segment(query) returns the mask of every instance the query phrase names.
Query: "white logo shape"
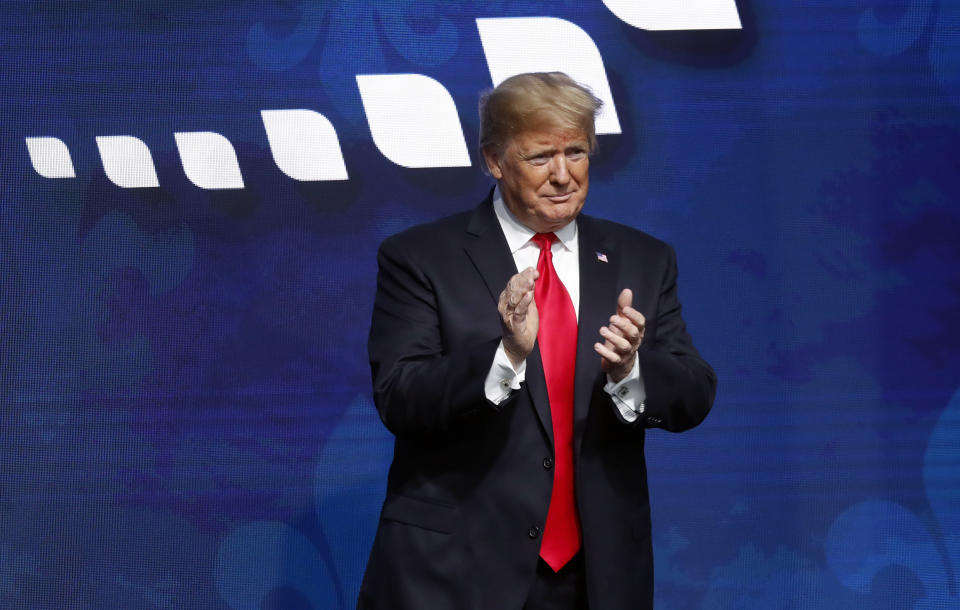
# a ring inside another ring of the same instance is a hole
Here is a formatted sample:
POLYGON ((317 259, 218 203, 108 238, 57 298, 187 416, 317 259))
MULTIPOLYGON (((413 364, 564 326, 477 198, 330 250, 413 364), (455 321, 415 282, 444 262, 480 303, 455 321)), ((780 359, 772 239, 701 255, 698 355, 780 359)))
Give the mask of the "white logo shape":
POLYGON ((96 136, 96 142, 99 150, 105 173, 109 180, 119 187, 126 188, 155 188, 159 186, 158 178, 150 151, 144 142, 134 136, 121 135, 117 136, 96 136))
POLYGON ((636 28, 647 30, 693 30, 742 29, 735 0, 602 0, 604 4, 618 18, 636 28))
POLYGON ((284 174, 296 180, 305 181, 347 180, 348 176, 336 130, 329 120, 320 113, 305 109, 292 109, 288 110, 261 110, 270 149, 275 163, 284 174))
MULTIPOLYGON (((471 163, 455 103, 446 88, 434 79, 420 74, 370 74, 355 75, 372 138, 379 151, 394 163, 407 168, 469 167, 471 163)), ((592 38, 573 22, 551 17, 524 17, 516 18, 480 18, 476 21, 492 82, 497 85, 514 74, 539 71, 562 71, 590 88, 604 103, 595 123, 597 134, 619 134, 621 127, 601 56, 592 38)), ((326 116, 308 109, 262 110, 261 114, 274 163, 286 176, 299 181, 348 180, 348 175, 336 130, 326 116)), ((608 9, 630 26, 650 30, 742 29, 735 0, 603 0, 608 9)), ((243 189, 244 183, 234 147, 226 137, 214 132, 179 132, 174 134, 184 173, 193 184, 202 189, 243 189)), ((152 155, 144 142, 132 136, 98 136, 96 140, 107 178, 122 188, 155 188, 159 186, 152 155)), ((44 178, 73 178, 77 175, 66 143, 55 137, 26 137, 26 143, 34 170, 44 178)))
POLYGON ((436 80, 420 74, 372 74, 355 75, 373 140, 380 152, 392 162, 407 168, 448 167, 471 166, 470 160, 456 107, 448 91, 436 80))
POLYGON ((512 75, 529 72, 562 71, 575 80, 591 88, 593 93, 604 102, 596 121, 596 134, 620 134, 621 129, 601 56, 592 38, 576 24, 562 19, 550 17, 523 17, 519 18, 478 18, 476 21, 494 87, 512 75))
POLYGON ((33 168, 41 176, 45 178, 75 178, 76 176, 69 150, 63 141, 54 137, 26 137, 25 139, 33 168))
POLYGON ((188 179, 198 187, 205 189, 242 189, 244 185, 235 151, 229 140, 222 135, 214 132, 178 132, 174 134, 184 171, 188 179))

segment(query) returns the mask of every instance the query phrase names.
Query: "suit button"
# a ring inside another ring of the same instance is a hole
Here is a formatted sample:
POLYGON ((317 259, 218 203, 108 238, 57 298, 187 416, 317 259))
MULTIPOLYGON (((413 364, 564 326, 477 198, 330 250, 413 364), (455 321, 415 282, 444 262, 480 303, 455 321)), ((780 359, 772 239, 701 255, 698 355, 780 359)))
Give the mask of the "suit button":
POLYGON ((541 528, 538 526, 533 526, 529 528, 528 533, 529 538, 534 539, 538 538, 541 533, 541 528))
POLYGON ((553 467, 553 459, 549 456, 544 458, 542 462, 543 468, 547 470, 551 470, 553 467))

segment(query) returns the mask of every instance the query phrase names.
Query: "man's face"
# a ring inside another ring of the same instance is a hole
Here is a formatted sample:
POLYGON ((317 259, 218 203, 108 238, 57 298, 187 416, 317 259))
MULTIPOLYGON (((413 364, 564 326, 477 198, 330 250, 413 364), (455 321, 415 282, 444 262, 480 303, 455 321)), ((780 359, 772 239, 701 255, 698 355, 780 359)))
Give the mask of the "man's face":
POLYGON ((557 231, 574 219, 583 207, 588 189, 589 141, 586 133, 579 129, 567 129, 546 126, 527 130, 514 136, 501 157, 493 150, 483 150, 485 161, 491 174, 498 180, 505 204, 517 219, 532 230, 541 233, 557 231))

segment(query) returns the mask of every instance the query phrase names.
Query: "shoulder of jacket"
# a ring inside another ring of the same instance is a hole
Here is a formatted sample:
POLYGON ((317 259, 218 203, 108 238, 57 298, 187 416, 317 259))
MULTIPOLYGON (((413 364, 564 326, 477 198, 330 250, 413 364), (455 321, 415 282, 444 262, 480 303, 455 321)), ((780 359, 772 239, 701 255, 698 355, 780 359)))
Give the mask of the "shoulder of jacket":
POLYGON ((673 248, 668 243, 641 230, 621 223, 584 214, 581 214, 581 220, 589 225, 589 230, 602 239, 623 247, 660 252, 672 252, 673 248))
POLYGON ((398 247, 406 249, 428 249, 432 247, 437 247, 452 237, 459 238, 465 231, 472 211, 467 210, 435 220, 409 227, 384 239, 381 246, 383 248, 398 247))

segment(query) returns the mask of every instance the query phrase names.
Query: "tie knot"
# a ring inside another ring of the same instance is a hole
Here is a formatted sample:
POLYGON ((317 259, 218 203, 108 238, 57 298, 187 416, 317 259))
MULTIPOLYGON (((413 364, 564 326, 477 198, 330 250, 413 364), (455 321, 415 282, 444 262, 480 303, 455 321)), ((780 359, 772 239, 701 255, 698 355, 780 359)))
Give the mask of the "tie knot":
POLYGON ((542 250, 546 249, 549 250, 550 246, 557 240, 557 236, 553 232, 549 233, 538 233, 531 237, 531 240, 542 250))

